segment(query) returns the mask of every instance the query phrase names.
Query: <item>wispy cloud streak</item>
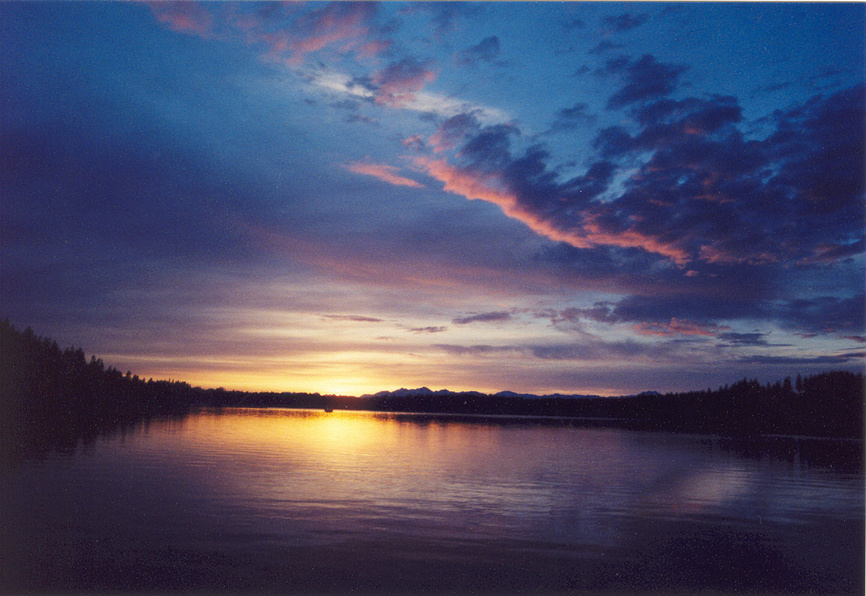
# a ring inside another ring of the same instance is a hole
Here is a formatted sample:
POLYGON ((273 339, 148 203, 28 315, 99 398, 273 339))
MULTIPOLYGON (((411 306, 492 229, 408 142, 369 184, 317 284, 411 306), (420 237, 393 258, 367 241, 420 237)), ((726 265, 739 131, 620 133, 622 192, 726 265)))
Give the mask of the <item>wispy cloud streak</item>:
POLYGON ((421 188, 424 186, 416 181, 397 174, 398 169, 396 167, 383 164, 361 163, 353 163, 346 166, 349 171, 360 174, 371 176, 397 186, 405 186, 415 188, 421 188))

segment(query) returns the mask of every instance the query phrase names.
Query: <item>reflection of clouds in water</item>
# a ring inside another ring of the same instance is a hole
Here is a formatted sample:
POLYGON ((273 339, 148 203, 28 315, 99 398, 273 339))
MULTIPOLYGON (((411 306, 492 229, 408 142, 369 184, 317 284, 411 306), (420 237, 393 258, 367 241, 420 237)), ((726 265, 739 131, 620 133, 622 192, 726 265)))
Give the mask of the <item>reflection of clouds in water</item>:
POLYGON ((700 506, 716 506, 740 497, 749 489, 749 473, 745 469, 729 467, 730 468, 708 470, 687 480, 681 487, 680 493, 685 501, 700 506))
POLYGON ((802 469, 792 471, 784 461, 744 459, 707 440, 656 433, 633 433, 621 430, 529 425, 503 420, 500 424, 459 422, 456 418, 346 412, 329 413, 276 410, 232 410, 220 415, 202 412, 175 433, 150 432, 150 444, 160 447, 162 469, 184 468, 189 487, 211 486, 219 497, 191 508, 274 539, 289 538, 299 544, 329 544, 356 537, 379 540, 432 540, 455 545, 465 541, 483 544, 548 541, 589 556, 608 556, 612 549, 628 548, 645 522, 682 521, 745 523, 809 519, 826 511, 856 509, 858 494, 842 488, 843 497, 833 494, 840 477, 802 469))
POLYGON ((692 519, 725 516, 732 520, 770 522, 787 524, 807 523, 821 517, 838 511, 862 508, 862 496, 847 489, 846 483, 830 472, 819 470, 802 471, 792 475, 789 470, 765 462, 719 463, 708 462, 697 468, 680 468, 648 487, 642 499, 635 504, 632 513, 640 518, 692 519))
MULTIPOLYGON (((863 510, 863 496, 848 490, 843 490, 843 485, 838 476, 828 471, 813 471, 788 477, 766 475, 756 488, 755 495, 760 503, 759 514, 763 520, 789 524, 794 523, 802 523, 830 513, 847 510, 863 510)), ((862 475, 859 480, 862 486, 862 475)), ((851 479, 857 477, 852 474, 851 479)))
POLYGON ((748 496, 755 483, 755 473, 742 466, 723 464, 717 466, 700 468, 694 471, 682 470, 674 477, 664 482, 655 490, 650 492, 643 503, 637 508, 645 514, 660 515, 685 515, 706 512, 719 512, 748 496))

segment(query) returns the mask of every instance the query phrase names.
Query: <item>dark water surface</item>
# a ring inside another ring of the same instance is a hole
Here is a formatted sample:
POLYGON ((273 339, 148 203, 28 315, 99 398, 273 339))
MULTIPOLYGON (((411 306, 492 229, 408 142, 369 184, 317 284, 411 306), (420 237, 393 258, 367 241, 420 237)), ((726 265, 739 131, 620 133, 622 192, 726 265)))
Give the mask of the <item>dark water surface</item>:
POLYGON ((543 593, 590 590, 604 592, 863 593, 864 545, 864 480, 861 468, 849 469, 806 456, 841 447, 831 440, 818 445, 789 440, 782 449, 710 437, 581 427, 569 422, 267 409, 228 409, 200 411, 181 420, 156 421, 125 434, 106 438, 72 454, 52 455, 3 473, 3 586, 9 591, 279 592, 294 593, 448 592, 543 593))

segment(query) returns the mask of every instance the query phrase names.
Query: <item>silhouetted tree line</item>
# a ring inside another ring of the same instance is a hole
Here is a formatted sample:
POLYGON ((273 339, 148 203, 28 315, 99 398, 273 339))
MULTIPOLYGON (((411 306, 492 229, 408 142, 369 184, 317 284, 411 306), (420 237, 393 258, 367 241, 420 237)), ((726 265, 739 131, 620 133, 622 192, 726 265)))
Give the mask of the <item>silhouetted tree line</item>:
POLYGON ((640 419, 649 427, 674 430, 737 435, 770 434, 849 438, 863 438, 864 374, 844 371, 834 371, 817 374, 804 378, 799 375, 794 384, 789 377, 782 381, 763 385, 754 379, 743 379, 731 385, 714 390, 673 393, 647 398, 636 397, 624 398, 623 413, 624 417, 640 419))
POLYGON ((218 388, 218 389, 205 390, 203 400, 196 405, 211 407, 239 407, 262 408, 277 407, 311 409, 319 409, 332 408, 334 402, 340 399, 334 396, 324 396, 318 393, 290 393, 268 392, 247 392, 218 388))
POLYGON ((751 378, 713 390, 607 398, 597 397, 540 397, 500 396, 471 392, 404 395, 387 394, 361 398, 305 393, 267 393, 194 388, 182 381, 146 381, 128 372, 124 374, 92 355, 88 361, 82 348, 61 349, 54 340, 38 337, 29 328, 21 333, 6 320, 0 322, 0 444, 4 455, 74 448, 81 441, 91 441, 99 434, 129 427, 155 416, 184 415, 192 407, 282 407, 446 414, 570 417, 633 429, 677 431, 729 435, 796 435, 863 439, 864 375, 839 370, 763 385, 751 378))
POLYGON ((744 379, 729 386, 685 393, 651 394, 613 398, 591 397, 582 398, 556 397, 531 398, 494 396, 471 392, 443 395, 389 396, 364 398, 363 410, 494 415, 530 415, 606 419, 619 426, 638 429, 738 435, 774 434, 848 438, 863 438, 864 381, 862 372, 833 371, 796 379, 796 386, 789 378, 772 384, 761 385, 757 380, 744 379))
POLYGON ((18 332, 6 319, 0 322, 0 450, 4 459, 27 455, 38 455, 47 451, 74 449, 78 443, 91 441, 99 434, 131 426, 148 418, 160 415, 179 415, 185 413, 194 402, 201 400, 203 391, 180 381, 146 381, 128 372, 124 374, 94 356, 88 360, 83 350, 74 348, 61 349, 55 341, 37 336, 30 328, 18 332))

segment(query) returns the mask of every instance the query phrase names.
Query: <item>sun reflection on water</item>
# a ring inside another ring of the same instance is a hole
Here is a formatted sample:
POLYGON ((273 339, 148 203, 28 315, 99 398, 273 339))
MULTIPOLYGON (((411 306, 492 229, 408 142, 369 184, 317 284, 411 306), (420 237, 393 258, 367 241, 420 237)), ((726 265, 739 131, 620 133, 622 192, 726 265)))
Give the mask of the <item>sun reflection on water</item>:
MULTIPOLYGON (((167 433, 150 432, 146 442, 158 468, 169 470, 186 495, 215 494, 198 508, 205 514, 218 519, 229 506, 234 520, 266 541, 289 535, 304 544, 321 544, 360 539, 402 539, 503 541, 549 539, 593 552, 623 546, 641 525, 658 519, 753 518, 783 520, 811 513, 796 496, 800 486, 777 482, 775 472, 690 439, 672 439, 612 429, 577 428, 564 423, 538 424, 509 420, 487 421, 455 417, 362 412, 265 409, 203 410, 167 433)), ((825 497, 811 503, 830 502, 825 497)))
POLYGON ((42 558, 39 569, 54 569, 58 552, 72 574, 79 572, 82 553, 77 544, 93 544, 105 560, 116 561, 121 553, 149 553, 151 568, 182 569, 193 578, 204 572, 218 579, 233 575, 240 592, 251 572, 264 579, 283 573, 283 586, 295 586, 300 573, 312 587, 326 574, 346 572, 340 587, 352 586, 359 577, 390 579, 389 587, 403 586, 419 572, 437 574, 436 564, 453 564, 456 581, 481 567, 545 576, 551 564, 567 575, 561 591, 571 585, 573 563, 587 570, 609 569, 615 581, 648 568, 652 579, 703 569, 705 574, 728 573, 728 560, 749 572, 754 561, 805 562, 818 549, 825 554, 824 572, 840 574, 833 556, 853 558, 862 552, 863 497, 861 473, 845 475, 786 460, 746 457, 711 438, 573 426, 568 422, 358 412, 229 408, 196 412, 182 420, 155 421, 138 431, 98 441, 92 448, 27 469, 14 491, 25 514, 20 525, 52 539, 51 560, 42 558), (178 563, 177 552, 187 554, 186 563, 178 563))

